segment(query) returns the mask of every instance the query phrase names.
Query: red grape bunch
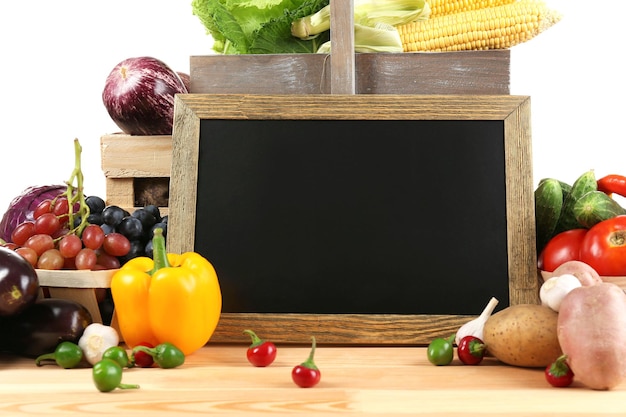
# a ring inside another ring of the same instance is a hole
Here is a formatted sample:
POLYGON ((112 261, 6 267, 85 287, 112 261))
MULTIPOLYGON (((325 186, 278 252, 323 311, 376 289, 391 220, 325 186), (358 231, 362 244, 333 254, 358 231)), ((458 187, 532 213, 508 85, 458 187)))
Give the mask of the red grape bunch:
POLYGON ((38 204, 33 213, 33 220, 28 220, 18 224, 11 234, 11 246, 36 268, 52 270, 67 269, 91 270, 119 268, 120 264, 119 258, 128 255, 131 246, 129 239, 117 232, 105 233, 101 226, 84 221, 80 214, 80 204, 76 203, 70 207, 66 194, 61 194, 55 198, 44 200, 38 204))

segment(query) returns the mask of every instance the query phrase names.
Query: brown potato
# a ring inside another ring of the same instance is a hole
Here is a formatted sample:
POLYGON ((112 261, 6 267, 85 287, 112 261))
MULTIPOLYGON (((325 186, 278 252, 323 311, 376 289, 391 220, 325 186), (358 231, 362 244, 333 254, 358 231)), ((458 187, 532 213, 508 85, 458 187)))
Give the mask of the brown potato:
POLYGON ((558 338, 563 351, 568 357, 567 361, 575 375, 575 378, 590 388, 598 390, 607 390, 613 388, 622 382, 626 376, 626 295, 622 289, 615 284, 607 283, 601 283, 596 285, 579 287, 571 291, 563 300, 559 314, 557 328, 558 338))
POLYGON ((489 353, 499 360, 507 364, 522 367, 544 367, 550 364, 562 354, 557 335, 557 325, 558 313, 546 306, 531 304, 520 304, 508 307, 490 316, 484 327, 483 341, 486 345, 489 353))

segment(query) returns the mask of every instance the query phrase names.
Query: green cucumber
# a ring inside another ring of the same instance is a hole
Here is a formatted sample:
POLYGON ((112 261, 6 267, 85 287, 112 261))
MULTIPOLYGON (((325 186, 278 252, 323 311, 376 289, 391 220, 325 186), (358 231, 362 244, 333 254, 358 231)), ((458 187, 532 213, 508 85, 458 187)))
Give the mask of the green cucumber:
POLYGON ((584 227, 577 221, 574 211, 574 206, 579 199, 589 192, 593 191, 597 191, 597 183, 594 171, 590 170, 581 175, 573 184, 571 189, 564 200, 560 218, 555 231, 556 234, 567 230, 584 227))
POLYGON ((553 236, 560 217, 563 204, 563 191, 560 181, 548 178, 541 180, 534 193, 535 203, 536 241, 537 253, 539 253, 553 236))
POLYGON ((605 193, 600 191, 590 191, 577 200, 573 210, 578 223, 585 228, 590 228, 601 221, 609 219, 619 215, 626 214, 626 210, 616 201, 605 193))

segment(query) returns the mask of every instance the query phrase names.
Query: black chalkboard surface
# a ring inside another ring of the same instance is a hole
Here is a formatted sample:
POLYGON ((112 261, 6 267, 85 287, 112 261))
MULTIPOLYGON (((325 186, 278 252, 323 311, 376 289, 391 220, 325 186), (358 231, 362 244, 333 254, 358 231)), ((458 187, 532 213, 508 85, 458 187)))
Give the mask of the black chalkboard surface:
POLYGON ((506 96, 507 112, 482 108, 485 101, 498 109, 503 97, 409 97, 340 96, 259 96, 179 95, 176 114, 192 111, 191 117, 176 119, 170 199, 170 233, 167 247, 198 251, 214 264, 220 280, 225 321, 251 319, 280 329, 280 317, 333 318, 343 321, 384 317, 390 327, 415 317, 413 324, 419 331, 421 320, 433 322, 450 319, 454 324, 480 312, 491 296, 500 300, 499 308, 532 299, 537 288, 534 252, 534 228, 527 123, 527 98, 506 96), (449 111, 444 106, 453 102, 465 111, 449 111), (186 234, 175 235, 180 226, 186 234))

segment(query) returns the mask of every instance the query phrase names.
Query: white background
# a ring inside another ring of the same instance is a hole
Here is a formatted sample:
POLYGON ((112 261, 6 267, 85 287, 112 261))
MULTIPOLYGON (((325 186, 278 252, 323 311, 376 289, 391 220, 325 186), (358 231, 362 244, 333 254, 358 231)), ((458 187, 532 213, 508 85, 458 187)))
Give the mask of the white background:
MULTIPOLYGON (((192 14, 191 1, 153 0, 109 0, 105 2, 78 0, 4 1, 0 3, 0 74, 2 99, 0 103, 0 159, 3 180, 0 189, 0 212, 28 186, 63 183, 70 175, 73 168, 73 139, 78 138, 82 144, 86 194, 105 196, 105 180, 101 169, 99 141, 102 135, 119 131, 108 115, 100 99, 106 76, 117 63, 125 58, 145 55, 157 57, 178 71, 189 72, 189 56, 211 54, 210 40, 197 17, 192 14)), ((548 4, 563 14, 563 21, 529 42, 513 47, 511 51, 511 94, 531 96, 534 183, 545 177, 554 177, 571 183, 587 169, 594 169, 597 177, 610 173, 626 174, 626 145, 624 139, 625 88, 623 58, 626 3, 613 0, 597 0, 592 3, 580 0, 548 0, 548 4)))

